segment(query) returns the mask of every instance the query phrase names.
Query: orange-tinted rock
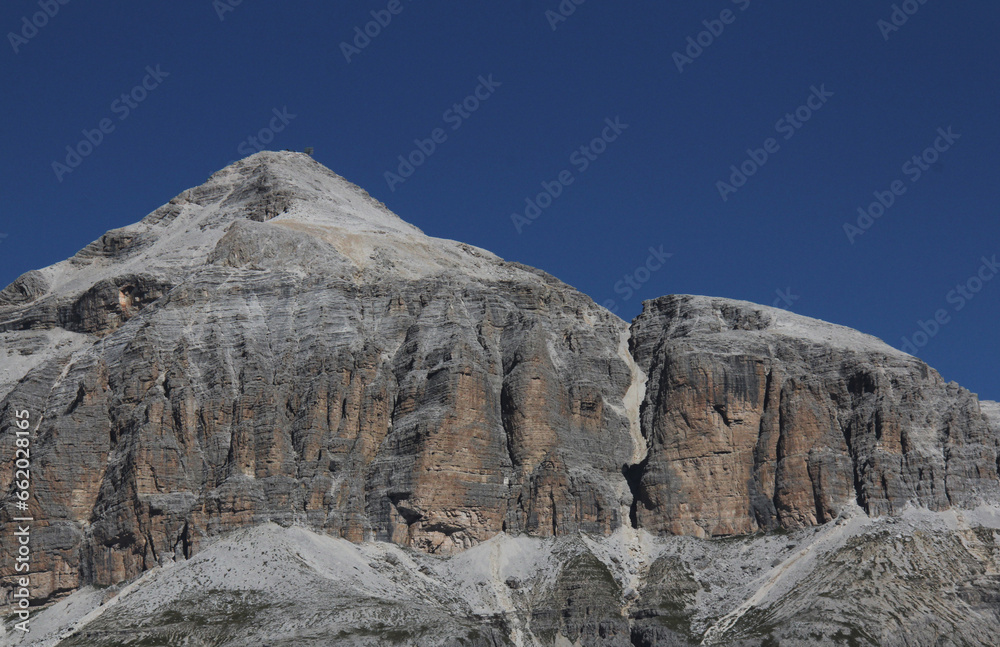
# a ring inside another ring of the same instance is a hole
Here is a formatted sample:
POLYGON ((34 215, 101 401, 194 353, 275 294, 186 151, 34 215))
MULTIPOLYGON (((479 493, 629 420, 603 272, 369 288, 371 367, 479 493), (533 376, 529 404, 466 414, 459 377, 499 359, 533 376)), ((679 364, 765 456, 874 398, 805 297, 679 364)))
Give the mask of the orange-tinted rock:
POLYGON ((826 523, 857 503, 872 515, 897 513, 909 503, 937 510, 998 500, 997 437, 982 418, 975 396, 953 384, 947 384, 923 363, 861 333, 751 303, 701 297, 667 297, 650 302, 633 325, 633 344, 638 362, 648 376, 642 423, 651 448, 643 466, 631 473, 637 498, 635 514, 639 525, 652 531, 705 536, 749 533, 778 526, 796 527, 826 523))
MULTIPOLYGON (((856 503, 873 515, 897 512, 908 503, 938 509, 997 500, 997 409, 987 407, 988 423, 972 394, 943 380, 921 362, 860 333, 752 304, 699 297, 668 297, 650 302, 630 329, 593 301, 549 275, 459 243, 426 237, 354 186, 302 155, 264 152, 221 171, 132 227, 115 230, 59 266, 29 273, 0 293, 0 351, 15 364, 0 386, 0 414, 27 409, 32 417, 33 575, 38 598, 52 598, 87 583, 113 585, 167 561, 189 558, 220 533, 270 521, 307 527, 355 541, 386 540, 436 554, 464 550, 503 532, 547 537, 581 533, 609 534, 630 521, 654 533, 713 536, 825 523, 856 503)), ((0 487, 13 490, 13 435, 0 438, 0 487)), ((8 556, 15 548, 10 509, 0 510, 0 546, 8 556)), ((11 560, 0 563, 0 577, 13 574, 11 560)))

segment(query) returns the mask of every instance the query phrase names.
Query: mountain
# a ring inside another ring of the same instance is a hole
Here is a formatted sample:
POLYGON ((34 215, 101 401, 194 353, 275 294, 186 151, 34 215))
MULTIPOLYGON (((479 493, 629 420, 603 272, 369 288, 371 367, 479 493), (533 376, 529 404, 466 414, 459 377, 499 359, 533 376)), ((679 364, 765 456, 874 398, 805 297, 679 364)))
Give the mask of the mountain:
MULTIPOLYGON (((303 154, 263 152, 234 164, 130 226, 109 232, 67 261, 22 276, 0 293, 0 414, 5 422, 24 410, 31 415, 32 604, 45 606, 28 638, 7 623, 6 644, 85 645, 513 645, 862 644, 987 644, 999 627, 1000 408, 943 379, 923 362, 853 330, 742 301, 675 295, 649 301, 631 326, 546 273, 461 243, 427 237, 364 192, 303 154)), ((15 436, 7 432, 0 455, 0 482, 8 496, 0 521, 3 581, 15 576, 15 436)))

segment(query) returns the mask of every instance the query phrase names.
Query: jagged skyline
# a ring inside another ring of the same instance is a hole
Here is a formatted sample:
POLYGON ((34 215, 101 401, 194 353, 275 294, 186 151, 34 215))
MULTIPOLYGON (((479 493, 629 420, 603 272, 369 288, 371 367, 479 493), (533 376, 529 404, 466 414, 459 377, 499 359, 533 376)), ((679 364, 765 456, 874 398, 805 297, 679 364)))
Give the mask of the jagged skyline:
POLYGON ((314 146, 317 159, 358 184, 430 234, 469 242, 553 273, 629 320, 640 311, 641 300, 672 293, 705 294, 750 300, 862 329, 900 349, 910 343, 922 359, 986 397, 1000 398, 992 341, 1000 304, 997 281, 983 282, 998 239, 992 160, 1000 142, 995 112, 1000 55, 992 44, 1000 6, 908 1, 839 6, 729 1, 628 6, 559 0, 442 7, 409 2, 300 3, 293 8, 227 0, 158 6, 38 1, 0 7, 9 83, 1 104, 9 125, 0 176, 4 213, 0 218, 0 285, 32 268, 64 258, 109 229, 132 222, 157 206, 158 196, 176 193, 250 151, 314 146), (650 246, 672 257, 646 265, 650 246))

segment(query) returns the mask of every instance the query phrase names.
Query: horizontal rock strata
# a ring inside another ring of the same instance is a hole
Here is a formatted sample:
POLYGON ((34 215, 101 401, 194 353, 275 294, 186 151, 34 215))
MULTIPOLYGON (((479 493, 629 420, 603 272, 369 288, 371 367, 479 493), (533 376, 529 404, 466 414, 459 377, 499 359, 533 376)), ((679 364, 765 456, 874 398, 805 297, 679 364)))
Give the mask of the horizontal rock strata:
MULTIPOLYGON (((669 297, 651 301, 632 327, 547 274, 463 244, 427 237, 359 189, 302 154, 262 153, 230 166, 130 227, 113 230, 64 263, 26 274, 0 293, 0 414, 6 424, 18 410, 31 412, 34 585, 40 599, 58 597, 86 583, 109 585, 133 578, 157 564, 190 558, 218 533, 269 522, 301 525, 356 542, 384 540, 430 553, 460 552, 502 533, 539 536, 606 535, 631 524, 654 533, 717 536, 826 523, 857 503, 871 515, 894 514, 910 504, 936 510, 997 500, 998 411, 907 355, 854 331, 748 303, 699 297, 669 297)), ((9 498, 14 490, 13 435, 0 441, 0 486, 9 498)), ((4 506, 0 541, 5 555, 16 549, 9 506, 4 506)), ((0 565, 0 577, 13 574, 10 560, 0 565)))

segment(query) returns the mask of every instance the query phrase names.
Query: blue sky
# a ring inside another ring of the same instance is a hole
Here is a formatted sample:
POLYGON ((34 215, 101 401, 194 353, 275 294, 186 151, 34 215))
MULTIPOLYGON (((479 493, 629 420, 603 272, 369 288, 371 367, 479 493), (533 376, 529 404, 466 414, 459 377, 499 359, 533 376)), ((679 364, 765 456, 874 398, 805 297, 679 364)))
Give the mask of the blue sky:
POLYGON ((827 2, 720 0, 676 3, 536 0, 433 3, 418 0, 266 3, 258 0, 137 3, 67 0, 10 0, 0 10, 4 153, 0 166, 0 282, 66 258, 110 228, 131 223, 257 146, 273 149, 315 147, 315 158, 367 190, 428 234, 461 240, 548 271, 631 319, 645 299, 672 293, 708 294, 751 300, 854 327, 914 352, 945 375, 987 398, 1000 399, 996 336, 1000 302, 1000 280, 986 280, 1000 251, 997 220, 1000 80, 1000 4, 904 1, 827 2), (410 155, 417 166, 399 168, 410 155))

